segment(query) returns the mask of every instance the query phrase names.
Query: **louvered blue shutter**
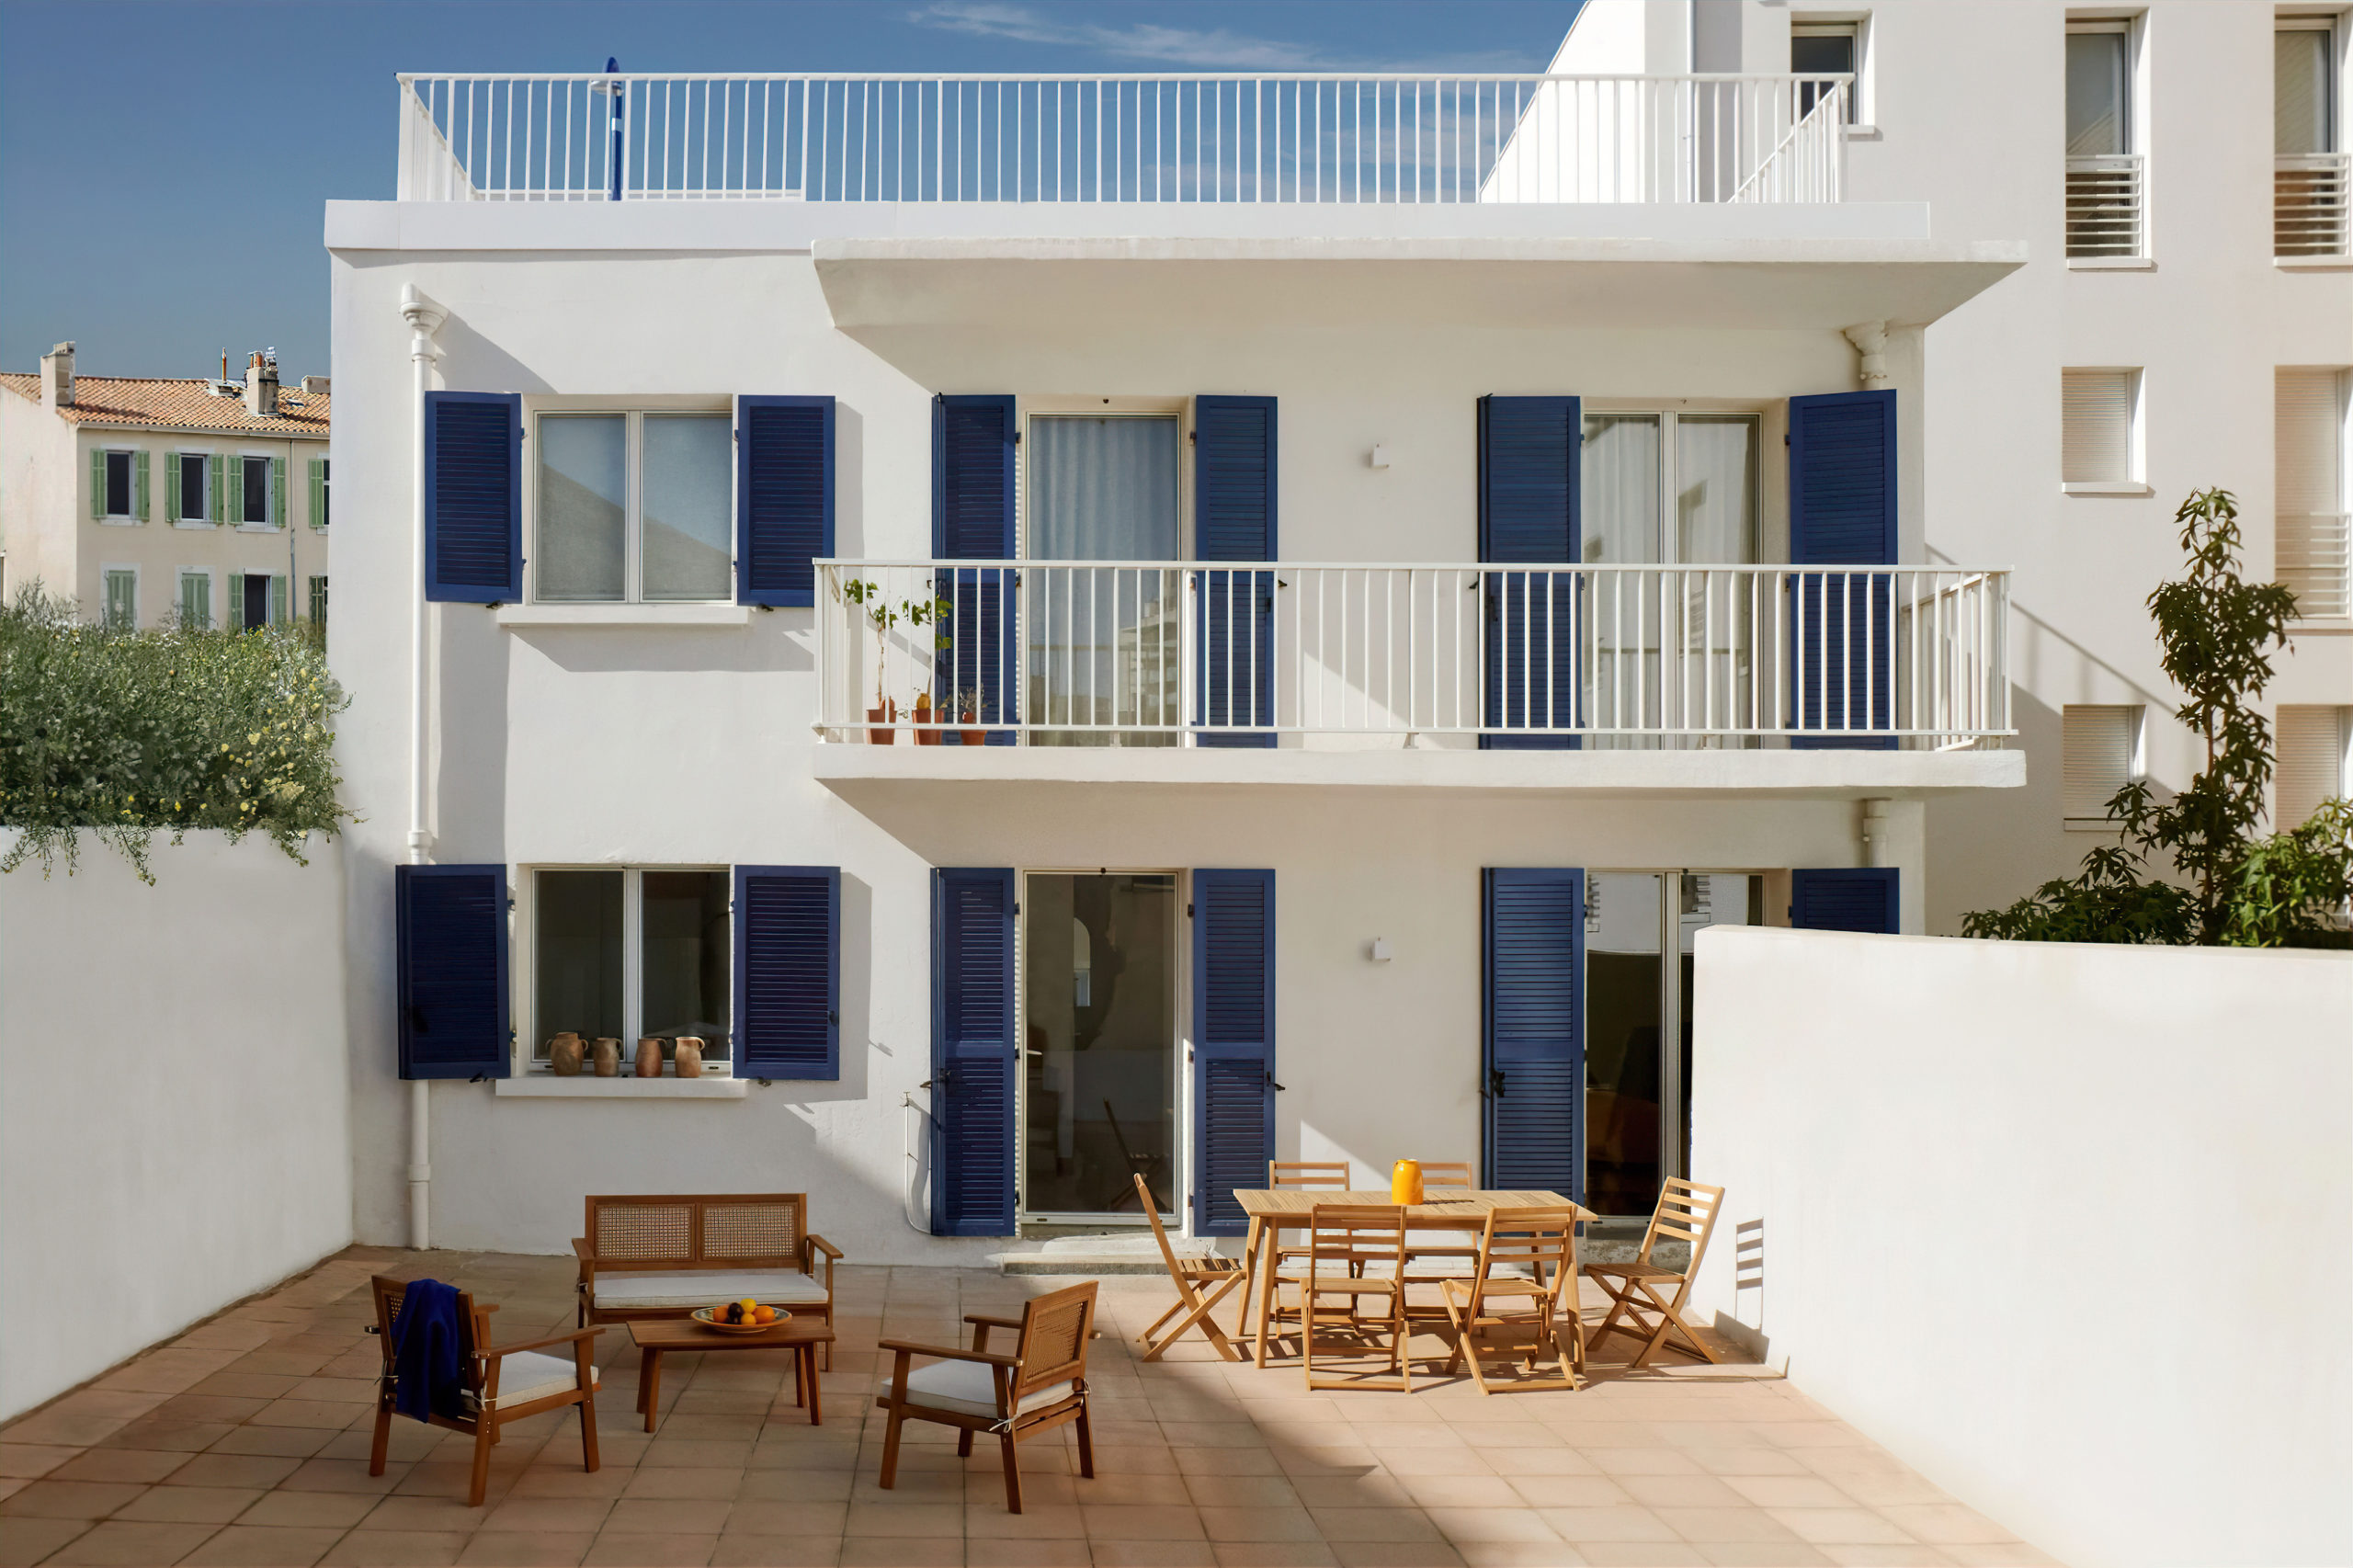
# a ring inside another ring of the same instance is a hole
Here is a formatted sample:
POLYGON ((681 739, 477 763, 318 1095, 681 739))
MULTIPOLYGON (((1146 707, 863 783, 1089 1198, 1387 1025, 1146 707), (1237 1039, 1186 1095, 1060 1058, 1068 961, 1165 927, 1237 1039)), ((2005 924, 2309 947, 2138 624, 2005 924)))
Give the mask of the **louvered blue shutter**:
POLYGON ((733 1028, 736 1076, 764 1079, 835 1080, 839 1079, 839 869, 828 867, 737 866, 733 877, 733 1028))
POLYGON ((402 1079, 506 1077, 510 1069, 507 915, 506 869, 500 865, 403 865, 395 868, 399 1072, 402 1079))
POLYGON ((1246 1233, 1246 1218, 1233 1196, 1234 1189, 1262 1187, 1275 1146, 1275 873, 1268 869, 1196 869, 1192 874, 1193 948, 1194 1231, 1200 1235, 1240 1236, 1246 1233))
POLYGON ((737 485, 737 598, 739 603, 780 607, 812 607, 815 601, 813 559, 832 555, 834 546, 835 400, 830 396, 745 396, 736 399, 737 485))
POLYGON ((520 480, 520 395, 461 392, 427 392, 426 413, 426 599, 445 602, 497 603, 518 600, 521 595, 520 480))
MULTIPOLYGON (((1274 397, 1201 395, 1195 398, 1195 555, 1200 561, 1272 562, 1278 558, 1277 495, 1278 481, 1277 401, 1274 397)), ((1197 708, 1199 746, 1235 748, 1272 747, 1277 740, 1272 733, 1216 733, 1240 726, 1270 725, 1274 721, 1273 574, 1202 571, 1199 597, 1201 665, 1197 708)))
POLYGON ((1894 868, 1848 869, 1799 869, 1792 871, 1790 922, 1797 928, 1900 935, 1900 871, 1894 868))
POLYGON ((933 1061, 932 1228, 935 1235, 1002 1236, 1015 1233, 1016 1043, 1014 1035, 1016 877, 1010 869, 939 869, 934 872, 932 1009, 933 1061))
MULTIPOLYGON (((1483 564, 1574 562, 1580 558, 1581 400, 1577 397, 1485 397, 1478 401, 1478 516, 1480 559, 1483 564)), ((1483 590, 1486 627, 1485 749, 1576 749, 1575 735, 1493 733, 1572 724, 1576 712, 1575 575, 1571 574, 1487 573, 1483 590)))
MULTIPOLYGON (((1897 559, 1896 394, 1890 390, 1790 398, 1789 404, 1791 562, 1799 565, 1845 566, 1892 563, 1897 559)), ((1793 576, 1791 650, 1797 749, 1893 749, 1894 739, 1859 734, 1808 735, 1805 731, 1890 729, 1893 719, 1893 578, 1887 574, 1843 575, 1800 574, 1793 576)))
MULTIPOLYGON (((1014 514, 1017 423, 1015 398, 1007 393, 938 396, 933 403, 934 553, 940 560, 1008 561, 1016 554, 1014 514)), ((1006 567, 956 570, 937 579, 939 595, 949 600, 949 647, 938 652, 940 698, 952 703, 972 693, 976 724, 1005 723, 1018 719, 1017 574, 1006 567)), ((1012 744, 1015 732, 992 729, 985 744, 1012 744)), ((961 744, 958 732, 950 729, 942 737, 945 744, 961 744)))
POLYGON ((1492 1188, 1554 1191, 1581 1201, 1584 1165, 1578 1142, 1583 1081, 1584 873, 1579 869, 1493 869, 1483 871, 1483 1030, 1486 1185, 1492 1188))

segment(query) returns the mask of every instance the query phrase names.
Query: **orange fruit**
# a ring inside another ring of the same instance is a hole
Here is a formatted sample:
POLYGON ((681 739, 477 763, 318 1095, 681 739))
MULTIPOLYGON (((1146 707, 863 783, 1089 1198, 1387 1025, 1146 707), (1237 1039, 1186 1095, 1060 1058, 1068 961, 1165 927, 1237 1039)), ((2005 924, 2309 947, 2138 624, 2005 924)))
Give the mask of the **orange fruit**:
POLYGON ((777 1312, 772 1307, 762 1305, 756 1309, 755 1315, 756 1323, 767 1324, 774 1323, 777 1318, 777 1312))

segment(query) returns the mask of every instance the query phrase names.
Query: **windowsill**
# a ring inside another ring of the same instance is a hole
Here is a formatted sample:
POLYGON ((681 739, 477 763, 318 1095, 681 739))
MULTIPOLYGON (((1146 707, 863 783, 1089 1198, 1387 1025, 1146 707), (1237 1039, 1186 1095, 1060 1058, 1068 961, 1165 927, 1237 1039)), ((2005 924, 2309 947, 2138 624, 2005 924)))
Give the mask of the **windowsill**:
POLYGON ((2070 818, 2063 821, 2064 831, 2071 833, 2094 833, 2118 836, 2121 832, 2120 824, 2109 819, 2085 819, 2070 818))
POLYGON ((176 528, 194 530, 216 528, 217 525, 206 520, 183 518, 175 521, 171 526, 176 528))
POLYGON ((557 1098, 613 1098, 621 1097, 730 1099, 746 1097, 751 1082, 729 1076, 707 1076, 687 1080, 671 1077, 639 1078, 628 1073, 613 1077, 598 1077, 586 1073, 574 1076, 563 1076, 537 1068, 517 1075, 494 1081, 494 1093, 503 1096, 557 1098))
POLYGON ((1849 123, 1843 128, 1847 140, 1880 141, 1883 137, 1880 128, 1873 124, 1849 123))
POLYGON ((253 534, 273 534, 280 531, 276 526, 265 523, 242 523, 235 526, 236 531, 253 534))
POLYGON ((93 519, 101 526, 122 528, 140 527, 144 520, 134 517, 106 517, 93 519))
POLYGON ((2353 618, 2336 617, 2299 617, 2289 623, 2292 634, 2341 635, 2353 634, 2353 618))
POLYGON ((712 628, 748 626, 754 607, 727 603, 632 604, 540 604, 503 605, 495 611, 497 624, 503 628, 568 627, 712 628))
POLYGON ((2353 256, 2337 255, 2334 256, 2275 256, 2273 264, 2277 269, 2293 271, 2315 271, 2353 269, 2353 256))
POLYGON ((2072 256, 2065 259, 2068 270, 2098 271, 2156 270, 2157 264, 2152 256, 2072 256))
POLYGON ((2062 486, 2063 494, 2070 495, 2119 497, 2148 497, 2154 494, 2153 487, 2145 483, 2126 482, 2064 482, 2062 486))

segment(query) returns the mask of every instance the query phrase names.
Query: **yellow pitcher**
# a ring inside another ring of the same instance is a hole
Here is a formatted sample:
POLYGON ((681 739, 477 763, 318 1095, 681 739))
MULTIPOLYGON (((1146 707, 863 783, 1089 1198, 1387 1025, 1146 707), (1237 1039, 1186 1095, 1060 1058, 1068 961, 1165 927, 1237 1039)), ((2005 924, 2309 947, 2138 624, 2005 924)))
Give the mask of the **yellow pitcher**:
POLYGON ((1403 1206, 1420 1205, 1424 1200, 1425 1191, 1422 1167, 1417 1160, 1404 1159, 1396 1162, 1392 1167, 1392 1202, 1403 1206))

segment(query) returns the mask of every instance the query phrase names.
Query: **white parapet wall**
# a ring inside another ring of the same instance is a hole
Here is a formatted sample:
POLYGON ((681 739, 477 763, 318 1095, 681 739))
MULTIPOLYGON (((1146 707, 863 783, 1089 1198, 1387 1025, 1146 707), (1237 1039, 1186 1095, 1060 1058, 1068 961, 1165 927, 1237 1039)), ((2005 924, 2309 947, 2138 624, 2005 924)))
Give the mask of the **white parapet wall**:
POLYGON ((2353 955, 2012 943, 1713 927, 1698 937, 1691 1162, 1696 1179, 1727 1187, 1723 1216, 1694 1295, 1696 1322, 1738 1323, 1798 1386, 1963 1501, 2077 1568, 2353 1562, 2353 955))
POLYGON ((145 885, 117 853, 85 837, 74 876, 28 864, 0 879, 0 1320, 8 1326, 0 1365, 0 1419, 37 1405, 245 1295, 271 1285, 350 1243, 352 1229, 351 1150, 344 1001, 342 854, 314 838, 303 867, 259 835, 232 846, 217 834, 197 834, 176 847, 159 835, 152 856, 155 885, 145 885))

